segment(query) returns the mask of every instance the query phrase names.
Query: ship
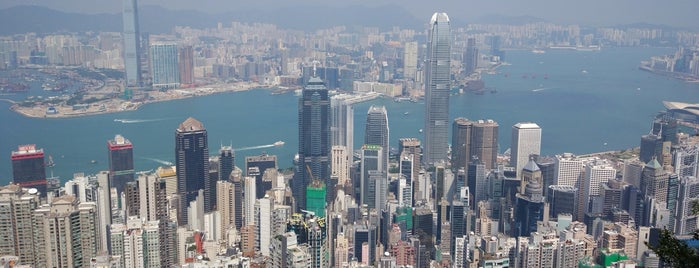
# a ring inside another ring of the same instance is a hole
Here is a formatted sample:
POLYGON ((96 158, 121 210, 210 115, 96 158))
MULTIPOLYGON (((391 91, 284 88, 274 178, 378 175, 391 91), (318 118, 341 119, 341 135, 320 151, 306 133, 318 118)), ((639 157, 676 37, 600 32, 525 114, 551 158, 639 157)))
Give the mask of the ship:
POLYGON ((273 146, 279 147, 284 145, 286 143, 283 141, 278 141, 272 144, 275 145, 273 146))

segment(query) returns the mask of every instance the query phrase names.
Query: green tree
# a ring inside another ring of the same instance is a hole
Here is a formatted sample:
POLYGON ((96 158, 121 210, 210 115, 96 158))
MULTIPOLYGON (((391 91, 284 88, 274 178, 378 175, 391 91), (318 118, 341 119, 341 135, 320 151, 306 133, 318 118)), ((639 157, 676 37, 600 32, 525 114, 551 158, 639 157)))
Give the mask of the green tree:
MULTIPOLYGON (((663 229, 660 234, 658 243, 655 247, 646 243, 653 252, 658 255, 661 260, 666 265, 670 267, 677 267, 681 268, 688 267, 699 267, 699 252, 693 248, 689 247, 685 242, 680 240, 675 237, 672 231, 665 229, 663 229)), ((699 214, 699 202, 696 201, 692 203, 692 214, 699 214)), ((693 239, 699 239, 699 230, 695 230, 693 234, 693 239)))

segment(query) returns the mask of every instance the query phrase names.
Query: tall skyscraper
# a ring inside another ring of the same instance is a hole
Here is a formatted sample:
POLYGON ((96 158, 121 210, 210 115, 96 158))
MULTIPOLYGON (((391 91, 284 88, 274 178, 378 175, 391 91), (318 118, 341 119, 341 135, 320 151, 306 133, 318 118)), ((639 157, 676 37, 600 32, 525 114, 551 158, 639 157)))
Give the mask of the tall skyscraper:
POLYGON ((222 146, 219 152, 219 170, 218 174, 219 176, 218 180, 221 181, 225 180, 225 181, 229 180, 232 171, 234 170, 235 166, 234 159, 235 161, 235 153, 231 146, 222 146))
POLYGON ((263 178, 270 178, 264 176, 265 172, 277 172, 277 157, 274 155, 268 155, 264 153, 262 155, 256 156, 250 156, 246 157, 245 162, 246 172, 246 176, 250 177, 254 177, 256 181, 256 198, 259 199, 264 197, 267 191, 272 189, 272 180, 266 180, 263 178))
POLYGON ((425 83, 425 97, 426 101, 425 114, 425 152, 423 161, 428 164, 433 164, 440 160, 447 160, 448 140, 449 98, 449 93, 451 89, 450 68, 451 39, 449 19, 446 13, 434 13, 430 22, 430 30, 427 51, 426 76, 425 83))
POLYGON ((345 146, 347 149, 350 155, 354 149, 353 139, 354 135, 354 111, 353 107, 347 100, 340 96, 336 95, 331 98, 331 109, 332 113, 331 124, 331 143, 333 146, 338 145, 345 146))
POLYGON ((141 45, 139 25, 138 7, 137 0, 123 0, 123 26, 124 54, 125 78, 127 87, 138 87, 142 86, 140 56, 141 58, 141 45))
POLYGON ((522 195, 521 193, 516 194, 516 202, 514 210, 514 218, 515 222, 513 226, 512 235, 516 237, 523 236, 529 236, 531 232, 536 231, 537 225, 537 221, 547 220, 549 215, 545 215, 546 211, 545 207, 546 205, 542 187, 539 180, 535 179, 528 182, 522 195))
POLYGON ((375 208, 376 186, 376 180, 380 175, 387 176, 382 172, 385 161, 383 161, 383 148, 377 145, 364 145, 362 149, 361 160, 360 189, 360 204, 366 204, 371 208, 375 208))
POLYGON ((36 188, 44 198, 47 193, 47 184, 43 149, 37 149, 35 145, 31 144, 27 145, 18 146, 18 150, 11 153, 13 176, 13 182, 27 188, 36 188))
POLYGON ((406 42, 404 46, 403 66, 404 78, 409 79, 415 79, 416 77, 418 57, 418 42, 406 42))
MULTIPOLYGON (((178 215, 178 223, 181 225, 187 225, 187 206, 196 199, 199 190, 204 190, 212 188, 207 185, 210 181, 208 177, 209 175, 209 157, 207 132, 202 123, 194 118, 189 117, 177 128, 175 133, 176 145, 175 149, 176 153, 176 169, 178 185, 178 193, 181 197, 181 202, 180 213, 178 215)), ((210 204, 205 204, 204 208, 210 208, 210 204)), ((204 192, 205 195, 214 193, 204 192)))
POLYGON ((178 49, 177 44, 171 43, 159 43, 150 45, 150 57, 152 81, 152 87, 158 89, 177 88, 180 84, 180 71, 178 61, 178 49))
POLYGON ((179 73, 180 83, 189 85, 194 83, 194 76, 193 72, 194 66, 194 51, 192 45, 189 46, 185 46, 179 49, 178 59, 179 67, 179 73))
POLYGON ((337 145, 332 147, 332 154, 331 152, 332 159, 331 170, 332 168, 331 175, 332 177, 336 177, 338 186, 343 186, 349 184, 349 177, 351 158, 350 154, 346 146, 337 145))
POLYGON ((541 146, 541 129, 536 123, 517 123, 512 128, 511 152, 510 161, 510 165, 514 167, 518 178, 520 176, 522 168, 526 165, 529 160, 530 155, 534 154, 539 155, 541 146))
POLYGON ((364 144, 374 145, 378 145, 383 148, 382 169, 382 173, 388 174, 389 150, 389 128, 386 108, 383 106, 372 106, 369 109, 367 115, 365 130, 364 144))
POLYGON ((133 148, 132 142, 120 135, 116 135, 114 139, 107 142, 109 153, 109 159, 110 185, 116 188, 118 193, 122 193, 127 182, 133 181, 134 177, 133 148))
POLYGON ((466 50, 463 56, 463 66, 465 74, 468 75, 472 73, 476 70, 478 62, 478 49, 476 46, 476 42, 475 38, 471 37, 467 39, 467 43, 466 50))
POLYGON ((18 256, 21 264, 34 264, 36 257, 40 252, 34 252, 34 238, 43 231, 32 228, 33 223, 33 219, 32 215, 40 203, 39 197, 36 192, 30 192, 28 188, 23 188, 17 185, 12 184, 0 187, 0 215, 4 215, 0 220, 0 237, 2 237, 2 243, 0 243, 0 254, 4 256, 18 256))
POLYGON ((494 169, 497 164, 498 142, 497 144, 498 128, 498 123, 492 120, 483 120, 471 121, 465 118, 456 118, 453 123, 452 128, 452 170, 455 172, 462 168, 467 169, 469 163, 476 158, 484 164, 487 170, 494 169))
POLYGON ((324 85, 322 80, 317 77, 312 77, 303 90, 302 97, 299 101, 298 113, 299 117, 299 137, 298 164, 292 186, 292 190, 298 209, 306 209, 306 187, 311 183, 312 178, 323 181, 325 185, 329 185, 330 175, 330 160, 331 148, 330 141, 331 137, 330 132, 330 101, 327 88, 324 85))

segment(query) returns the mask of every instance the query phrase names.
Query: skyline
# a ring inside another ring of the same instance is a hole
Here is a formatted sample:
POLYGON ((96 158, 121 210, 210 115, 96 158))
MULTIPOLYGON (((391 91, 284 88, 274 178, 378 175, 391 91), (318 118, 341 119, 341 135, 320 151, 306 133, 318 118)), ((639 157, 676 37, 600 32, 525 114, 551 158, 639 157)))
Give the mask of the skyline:
MULTIPOLYGON (((191 10, 213 14, 236 12, 282 10, 286 8, 310 6, 338 8, 338 12, 344 7, 355 7, 359 6, 375 8, 388 6, 392 8, 400 7, 412 15, 413 19, 428 17, 432 12, 451 12, 460 16, 452 18, 457 22, 472 23, 476 20, 494 16, 520 17, 525 16, 537 17, 554 23, 573 24, 580 24, 592 26, 609 26, 639 23, 648 23, 696 29, 699 25, 697 20, 692 12, 699 9, 699 2, 688 0, 678 0, 662 4, 649 0, 635 1, 623 0, 610 3, 600 0, 568 2, 564 3, 552 0, 523 1, 505 0, 496 2, 479 0, 466 2, 454 0, 448 0, 437 3, 425 3, 418 1, 381 0, 377 1, 360 0, 348 3, 311 0, 295 1, 293 4, 268 0, 252 1, 238 1, 233 5, 221 0, 209 0, 196 3, 182 0, 167 1, 161 0, 141 0, 139 6, 157 6, 172 10, 183 11, 191 10)), ((121 1, 98 0, 94 1, 80 0, 67 0, 58 2, 41 0, 10 0, 0 3, 0 8, 8 8, 22 5, 39 6, 69 12, 90 14, 121 13, 122 7, 121 1)))

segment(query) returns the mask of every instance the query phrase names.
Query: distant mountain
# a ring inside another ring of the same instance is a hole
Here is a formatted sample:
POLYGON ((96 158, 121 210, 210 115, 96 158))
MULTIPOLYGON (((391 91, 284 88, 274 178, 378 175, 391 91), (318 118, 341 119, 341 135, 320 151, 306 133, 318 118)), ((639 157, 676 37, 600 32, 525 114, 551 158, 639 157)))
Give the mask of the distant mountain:
MULTIPOLYGON (((141 32, 160 33, 170 32, 174 26, 188 26, 195 28, 215 27, 219 22, 229 26, 231 21, 273 23, 284 29, 315 30, 339 25, 354 26, 369 26, 388 29, 395 25, 404 28, 424 29, 426 23, 416 18, 400 6, 364 7, 360 6, 340 7, 325 7, 303 6, 281 9, 253 10, 245 10, 215 14, 210 14, 198 11, 178 10, 172 10, 157 6, 146 5, 139 8, 141 32)), ((37 6, 18 6, 0 10, 0 35, 7 35, 31 32, 44 33, 67 32, 103 31, 118 32, 122 30, 122 17, 120 13, 114 14, 84 14, 64 12, 37 6)))
POLYGON ((489 24, 519 25, 541 22, 548 22, 547 20, 542 18, 530 16, 514 16, 496 15, 492 14, 490 15, 482 16, 471 21, 468 21, 468 23, 489 24))

